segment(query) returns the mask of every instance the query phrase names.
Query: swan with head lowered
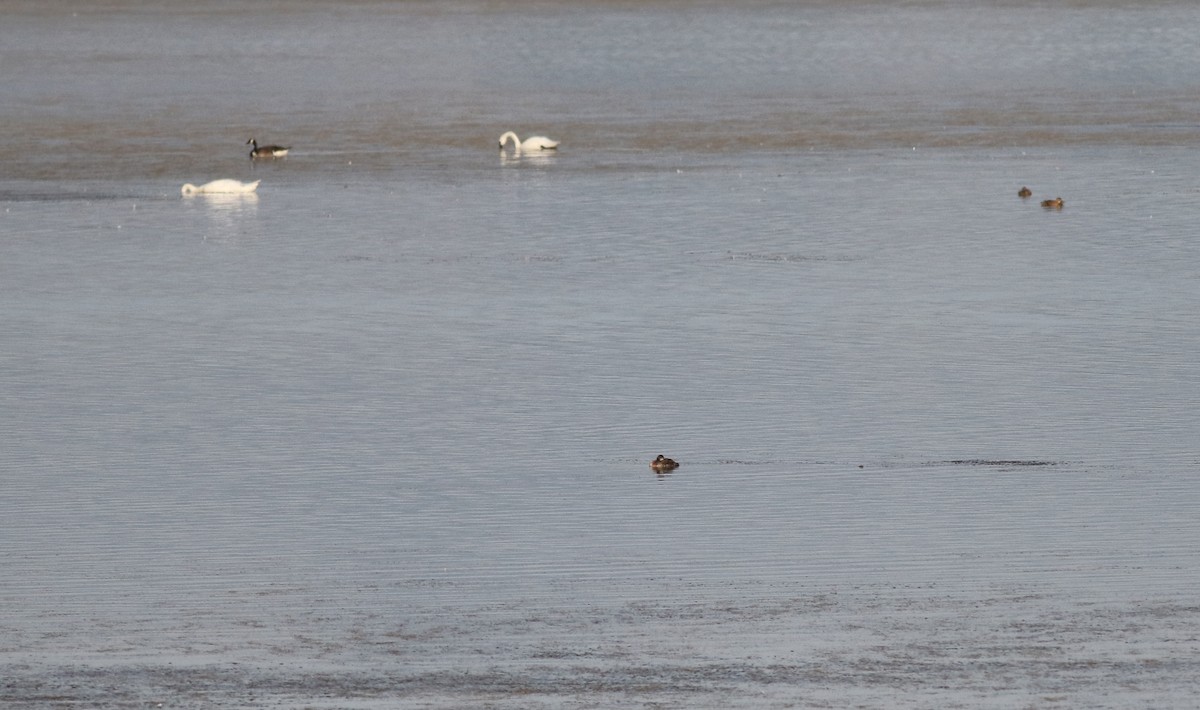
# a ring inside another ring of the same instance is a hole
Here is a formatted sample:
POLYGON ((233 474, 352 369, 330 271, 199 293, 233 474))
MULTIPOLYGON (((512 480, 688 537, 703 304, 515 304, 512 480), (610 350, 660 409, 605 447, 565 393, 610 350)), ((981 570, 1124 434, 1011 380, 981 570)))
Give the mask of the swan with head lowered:
POLYGON ((522 142, 514 132, 508 131, 501 136, 499 140, 499 146, 502 151, 510 139, 511 139, 518 152, 526 151, 535 152, 533 151, 552 150, 557 149, 559 142, 543 136, 533 136, 528 138, 522 142))
POLYGON ((232 179, 218 179, 199 186, 189 183, 182 185, 181 194, 187 196, 198 194, 245 194, 254 192, 262 180, 257 180, 247 183, 232 179))

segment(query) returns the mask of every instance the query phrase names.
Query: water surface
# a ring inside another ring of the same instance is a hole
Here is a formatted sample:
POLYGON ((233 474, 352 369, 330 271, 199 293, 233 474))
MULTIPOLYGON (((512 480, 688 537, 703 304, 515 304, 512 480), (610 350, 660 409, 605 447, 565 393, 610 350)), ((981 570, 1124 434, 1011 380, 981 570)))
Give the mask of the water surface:
POLYGON ((1043 7, 1030 3, 662 3, 298 3, 264 9, 249 3, 11 4, 1 25, 0 148, 0 407, 2 700, 21 707, 467 707, 1188 706, 1196 691, 1198 378, 1195 144, 1196 9, 1184 2, 1043 7), (221 177, 263 180, 256 197, 181 199, 179 185, 221 177), (553 156, 500 156, 494 142, 508 128, 563 140, 553 156), (294 146, 286 160, 251 164, 248 137, 294 146), (684 462, 676 473, 656 477, 646 465, 659 452, 684 462), (1051 212, 1037 202, 1059 194, 1067 207, 1051 212))

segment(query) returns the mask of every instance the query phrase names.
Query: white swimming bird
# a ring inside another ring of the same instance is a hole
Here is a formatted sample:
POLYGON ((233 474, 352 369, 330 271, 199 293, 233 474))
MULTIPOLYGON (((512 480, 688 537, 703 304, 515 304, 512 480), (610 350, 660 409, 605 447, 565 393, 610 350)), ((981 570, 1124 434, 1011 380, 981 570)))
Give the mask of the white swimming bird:
POLYGON ((500 149, 503 150, 509 139, 512 139, 517 151, 534 151, 555 149, 559 146, 559 141, 552 140, 544 136, 533 136, 528 138, 522 142, 514 132, 508 131, 501 136, 499 140, 500 149))
POLYGON ((285 157, 290 149, 290 146, 269 145, 259 146, 253 137, 245 143, 252 146, 250 153, 250 158, 254 159, 259 158, 266 158, 285 157))
POLYGON ((218 179, 199 186, 189 183, 182 185, 181 194, 187 196, 198 194, 239 194, 254 193, 261 180, 245 183, 231 179, 218 179))

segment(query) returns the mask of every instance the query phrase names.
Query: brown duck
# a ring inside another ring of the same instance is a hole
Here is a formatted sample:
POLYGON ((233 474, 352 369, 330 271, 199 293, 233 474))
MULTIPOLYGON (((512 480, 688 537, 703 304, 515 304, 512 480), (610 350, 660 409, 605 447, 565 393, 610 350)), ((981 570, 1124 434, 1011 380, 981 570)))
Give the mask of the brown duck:
POLYGON ((668 458, 661 454, 659 454, 650 464, 650 468, 657 472, 671 471, 679 467, 679 463, 672 459, 668 458))

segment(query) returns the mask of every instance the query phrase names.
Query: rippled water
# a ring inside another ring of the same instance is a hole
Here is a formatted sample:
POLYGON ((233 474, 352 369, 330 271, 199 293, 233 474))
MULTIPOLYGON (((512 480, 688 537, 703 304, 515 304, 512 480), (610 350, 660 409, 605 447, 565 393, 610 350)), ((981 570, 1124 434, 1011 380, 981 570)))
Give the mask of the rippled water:
POLYGON ((836 3, 661 3, 209 3, 7 4, 0 27, 0 297, 0 520, 0 700, 16 707, 355 707, 1188 707, 1197 689, 1198 396, 1196 115, 1197 13, 1192 4, 836 3), (562 139, 556 156, 497 155, 495 139, 508 128, 562 139), (179 185, 222 177, 263 180, 252 197, 179 198, 179 185), (286 160, 251 164, 244 143, 250 136, 294 146, 286 160), (646 465, 659 452, 683 461, 679 471, 657 477, 646 465), (1061 194, 1061 212, 1037 204, 1061 194))

